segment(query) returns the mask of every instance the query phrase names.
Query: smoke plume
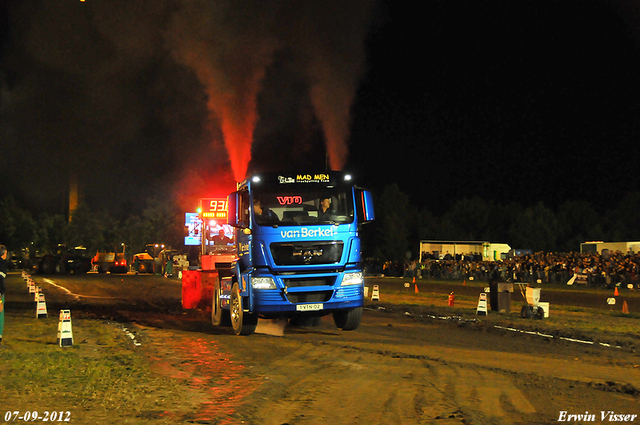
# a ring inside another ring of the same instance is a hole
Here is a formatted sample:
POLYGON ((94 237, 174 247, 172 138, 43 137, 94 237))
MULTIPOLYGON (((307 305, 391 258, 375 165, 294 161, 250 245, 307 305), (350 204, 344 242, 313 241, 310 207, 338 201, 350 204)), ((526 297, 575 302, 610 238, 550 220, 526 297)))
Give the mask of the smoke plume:
POLYGON ((296 168, 308 161, 303 155, 319 149, 298 146, 318 142, 307 135, 320 129, 331 168, 341 170, 348 157, 350 111, 365 62, 365 37, 375 10, 374 0, 312 1, 157 0, 63 1, 25 0, 6 6, 7 27, 2 31, 0 65, 0 139, 22 149, 14 151, 0 165, 31 160, 39 171, 18 180, 22 190, 45 200, 60 197, 54 186, 68 189, 68 170, 77 170, 86 200, 110 203, 116 198, 124 211, 148 196, 177 189, 187 206, 196 203, 191 198, 216 196, 247 176, 248 169, 296 168), (258 111, 271 111, 269 117, 280 117, 281 123, 262 123, 261 140, 254 140, 257 126, 262 122, 258 111), (296 94, 295 107, 282 108, 288 98, 279 93, 296 94), (302 130, 282 133, 289 123, 302 130), (274 86, 265 90, 265 75, 274 86), (259 145, 260 155, 252 157, 259 145))
POLYGON ((367 28, 371 19, 372 5, 370 1, 280 2, 259 2, 239 7, 236 1, 209 1, 186 1, 174 16, 170 37, 172 50, 177 59, 193 68, 207 89, 209 109, 219 118, 235 179, 239 181, 245 177, 250 159, 254 131, 257 120, 256 100, 264 75, 278 49, 293 49, 305 64, 311 89, 310 96, 315 112, 323 127, 331 168, 340 170, 346 161, 348 153, 347 144, 350 110, 365 60, 364 45, 367 28))

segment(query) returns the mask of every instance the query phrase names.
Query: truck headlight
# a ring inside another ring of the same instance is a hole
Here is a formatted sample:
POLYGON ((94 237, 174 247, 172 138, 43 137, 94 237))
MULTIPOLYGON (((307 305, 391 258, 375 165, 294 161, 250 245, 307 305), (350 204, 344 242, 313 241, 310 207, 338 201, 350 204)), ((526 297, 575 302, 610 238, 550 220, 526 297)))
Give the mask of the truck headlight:
POLYGON ((342 281, 341 286, 350 285, 361 285, 364 283, 363 276, 362 272, 351 272, 349 273, 345 273, 342 281))
POLYGON ((274 281, 272 277, 253 277, 251 280, 253 288, 256 289, 276 289, 276 286, 274 281))

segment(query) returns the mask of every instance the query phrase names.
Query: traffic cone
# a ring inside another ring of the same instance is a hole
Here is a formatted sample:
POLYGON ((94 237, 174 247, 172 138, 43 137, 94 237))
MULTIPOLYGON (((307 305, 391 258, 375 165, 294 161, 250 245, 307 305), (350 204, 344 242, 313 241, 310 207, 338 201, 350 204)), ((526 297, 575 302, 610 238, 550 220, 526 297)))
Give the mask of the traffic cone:
POLYGON ((628 306, 626 301, 624 301, 623 304, 622 309, 622 313, 625 314, 629 314, 628 306))
POLYGON ((411 282, 415 284, 416 280, 415 276, 414 278, 413 276, 413 282, 411 282))
POLYGON ((449 294, 448 305, 449 307, 453 307, 454 305, 455 295, 454 297, 454 292, 452 292, 449 294))
POLYGON ((419 292, 417 284, 415 284, 415 293, 419 293, 419 292))
POLYGON ((466 286, 466 278, 463 282, 463 286, 466 286))
POLYGON ((60 310, 57 341, 60 347, 71 346, 73 345, 73 337, 71 321, 70 310, 60 310))
POLYGON ((619 294, 618 287, 615 287, 614 294, 614 296, 619 296, 619 294))
POLYGON ((46 305, 45 297, 44 293, 39 293, 38 295, 38 299, 36 313, 36 318, 46 318, 48 317, 46 305))

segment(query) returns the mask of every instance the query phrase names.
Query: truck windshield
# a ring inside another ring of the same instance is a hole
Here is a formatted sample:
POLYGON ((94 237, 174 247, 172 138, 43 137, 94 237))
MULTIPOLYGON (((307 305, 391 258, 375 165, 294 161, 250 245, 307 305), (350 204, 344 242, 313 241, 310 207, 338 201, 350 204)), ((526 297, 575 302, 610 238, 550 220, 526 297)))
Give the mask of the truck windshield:
POLYGON ((257 190, 254 194, 254 215, 256 223, 260 225, 295 225, 351 223, 354 218, 354 211, 351 187, 333 188, 314 188, 309 185, 286 186, 286 191, 269 191, 261 192, 257 190))

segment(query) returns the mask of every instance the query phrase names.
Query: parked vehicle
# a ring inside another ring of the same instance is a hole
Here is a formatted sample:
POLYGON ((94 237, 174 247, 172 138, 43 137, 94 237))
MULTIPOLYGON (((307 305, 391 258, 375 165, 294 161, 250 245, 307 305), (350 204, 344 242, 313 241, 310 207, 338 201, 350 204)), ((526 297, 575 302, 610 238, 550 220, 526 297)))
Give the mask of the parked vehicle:
POLYGON ((35 273, 48 274, 59 274, 72 273, 77 274, 86 273, 91 270, 91 256, 84 246, 68 247, 65 245, 59 244, 49 252, 36 255, 33 267, 35 273))
POLYGON ((124 253, 104 252, 105 253, 97 252, 92 260, 92 264, 94 271, 101 273, 111 272, 112 273, 128 273, 127 262, 124 253))
POLYGON ((135 272, 140 273, 154 273, 155 265, 155 260, 147 251, 142 253, 138 253, 133 255, 133 268, 135 272))

